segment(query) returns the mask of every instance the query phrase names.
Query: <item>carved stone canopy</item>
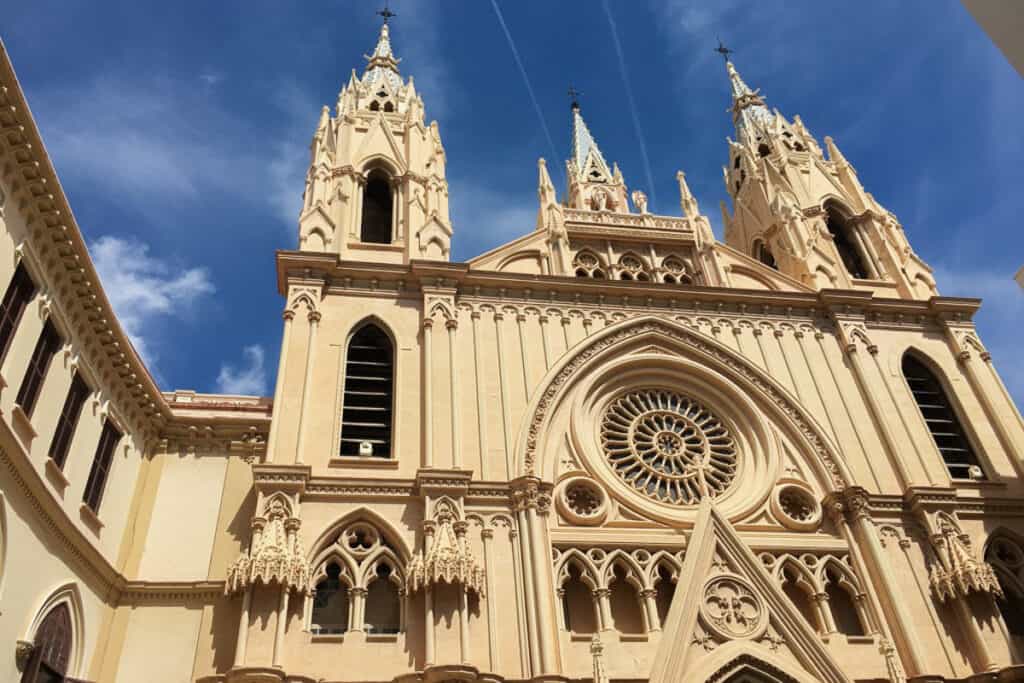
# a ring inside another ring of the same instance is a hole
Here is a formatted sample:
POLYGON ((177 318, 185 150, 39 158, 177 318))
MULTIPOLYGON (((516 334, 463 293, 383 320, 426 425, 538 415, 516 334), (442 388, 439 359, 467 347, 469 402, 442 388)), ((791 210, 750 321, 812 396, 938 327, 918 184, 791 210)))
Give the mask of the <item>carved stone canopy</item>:
POLYGON ((1003 597, 1002 589, 992 567, 986 562, 977 560, 970 546, 969 537, 960 530, 952 519, 942 516, 938 518, 938 532, 932 540, 940 561, 932 566, 929 575, 930 585, 940 602, 959 597, 965 597, 971 592, 986 592, 998 597, 1003 597))
POLYGON ((483 598, 485 591, 485 572, 476 562, 466 538, 467 523, 460 519, 457 507, 448 501, 442 501, 436 506, 435 519, 424 522, 426 553, 417 553, 408 566, 407 577, 407 589, 411 593, 425 587, 442 583, 460 584, 468 591, 473 591, 483 598))
POLYGON ((267 585, 279 584, 287 590, 294 590, 301 594, 308 594, 311 590, 311 573, 301 548, 298 533, 302 521, 291 516, 291 509, 284 496, 271 496, 264 508, 264 515, 253 519, 252 526, 252 542, 248 553, 243 553, 228 569, 225 590, 226 594, 239 593, 259 583, 267 585))

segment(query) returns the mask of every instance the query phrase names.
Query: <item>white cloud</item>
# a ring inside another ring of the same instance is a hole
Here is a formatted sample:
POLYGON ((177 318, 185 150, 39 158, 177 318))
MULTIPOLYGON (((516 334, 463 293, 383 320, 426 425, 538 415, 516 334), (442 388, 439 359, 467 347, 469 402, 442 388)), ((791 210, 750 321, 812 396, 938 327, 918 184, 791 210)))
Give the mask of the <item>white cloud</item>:
POLYGON ((152 325, 162 319, 182 319, 190 313, 201 298, 214 292, 215 288, 204 268, 181 268, 149 254, 149 246, 135 239, 123 239, 111 236, 103 236, 89 244, 89 250, 105 291, 122 327, 129 336, 136 349, 155 374, 156 353, 148 341, 152 325))
POLYGON ((250 345, 242 348, 243 363, 240 367, 230 364, 222 364, 217 379, 217 388, 220 393, 263 396, 267 391, 267 373, 264 363, 265 351, 260 345, 250 345))
POLYGON ((453 260, 464 261, 531 232, 536 228, 537 204, 523 200, 530 195, 514 192, 502 193, 472 181, 466 181, 455 178, 450 180, 451 215, 454 231, 453 240, 454 246, 453 260))

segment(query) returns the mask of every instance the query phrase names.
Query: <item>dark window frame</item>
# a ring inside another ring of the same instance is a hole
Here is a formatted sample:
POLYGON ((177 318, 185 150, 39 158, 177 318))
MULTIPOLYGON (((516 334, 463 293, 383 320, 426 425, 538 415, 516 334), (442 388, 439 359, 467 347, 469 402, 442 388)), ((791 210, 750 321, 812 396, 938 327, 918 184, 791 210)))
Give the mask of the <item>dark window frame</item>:
POLYGON ((44 324, 27 367, 15 401, 27 417, 31 417, 40 394, 53 359, 62 346, 64 342, 52 321, 49 317, 44 324))
POLYGON ((34 297, 38 288, 23 262, 18 264, 0 304, 0 365, 4 361, 25 309, 34 297))
POLYGON ((113 461, 113 456, 122 437, 121 432, 109 418, 104 423, 100 437, 83 494, 83 502, 93 513, 97 513, 102 500, 113 461))
POLYGON ((48 453, 49 456, 61 470, 65 465, 72 441, 84 406, 92 390, 78 372, 74 374, 68 391, 48 453))
POLYGON ((383 326, 371 320, 356 326, 346 346, 338 453, 339 457, 359 457, 359 443, 369 441, 375 445, 372 458, 394 459, 395 368, 397 359, 394 341, 383 326), (381 452, 377 452, 376 446, 382 446, 381 452))
POLYGON ((362 243, 371 244, 392 244, 394 239, 393 230, 395 206, 390 174, 382 168, 374 168, 367 175, 362 189, 363 197, 359 236, 362 243))

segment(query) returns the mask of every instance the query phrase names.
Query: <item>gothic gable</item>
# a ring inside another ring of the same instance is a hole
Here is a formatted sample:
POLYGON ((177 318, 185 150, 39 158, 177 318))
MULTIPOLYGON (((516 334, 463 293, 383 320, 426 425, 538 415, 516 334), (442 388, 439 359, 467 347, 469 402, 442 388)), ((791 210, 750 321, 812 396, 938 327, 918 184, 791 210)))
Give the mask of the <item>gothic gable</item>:
POLYGON ((845 682, 850 681, 813 631, 725 518, 706 500, 701 505, 674 596, 664 627, 665 632, 650 675, 650 683, 666 683, 684 680, 732 680, 731 676, 745 672, 771 673, 769 680, 845 682))

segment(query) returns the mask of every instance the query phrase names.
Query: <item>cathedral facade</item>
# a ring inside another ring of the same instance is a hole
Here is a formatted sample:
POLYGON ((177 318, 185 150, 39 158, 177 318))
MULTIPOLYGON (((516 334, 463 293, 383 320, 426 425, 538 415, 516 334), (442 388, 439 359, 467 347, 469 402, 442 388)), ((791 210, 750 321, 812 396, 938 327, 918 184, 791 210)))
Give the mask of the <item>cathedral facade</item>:
POLYGON ((439 125, 425 122, 423 99, 398 67, 386 20, 362 75, 353 72, 332 108, 324 107, 313 139, 295 250, 277 253, 277 284, 284 303, 280 360, 273 399, 159 391, 111 310, 5 51, 0 64, 0 463, 0 679, 6 682, 437 683, 451 681, 858 682, 1024 681, 1024 423, 973 327, 979 300, 939 296, 931 269, 913 250, 897 218, 873 198, 834 141, 779 113, 726 62, 736 136, 722 150, 730 204, 721 206, 725 240, 719 241, 679 172, 680 216, 655 215, 605 154, 574 103, 566 187, 560 199, 543 158, 539 163, 537 224, 519 238, 461 264, 452 261, 446 158, 439 125))

